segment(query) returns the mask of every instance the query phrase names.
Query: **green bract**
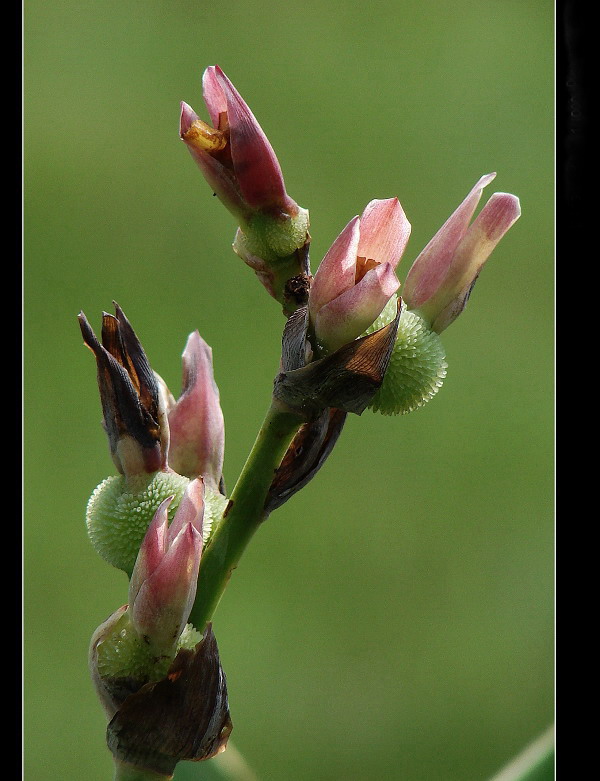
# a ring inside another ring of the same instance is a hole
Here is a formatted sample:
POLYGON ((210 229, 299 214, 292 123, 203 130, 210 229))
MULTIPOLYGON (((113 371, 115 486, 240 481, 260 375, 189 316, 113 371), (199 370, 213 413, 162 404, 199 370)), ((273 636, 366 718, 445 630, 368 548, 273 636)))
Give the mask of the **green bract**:
MULTIPOLYGON (((438 334, 430 330, 426 322, 417 314, 406 309, 401 313, 396 340, 383 382, 369 406, 372 410, 387 415, 406 414, 422 406, 435 395, 441 386, 446 375, 447 366, 444 348, 438 334)), ((366 333, 372 333, 391 322, 397 311, 397 300, 394 295, 386 306, 377 320, 367 329, 366 333)))

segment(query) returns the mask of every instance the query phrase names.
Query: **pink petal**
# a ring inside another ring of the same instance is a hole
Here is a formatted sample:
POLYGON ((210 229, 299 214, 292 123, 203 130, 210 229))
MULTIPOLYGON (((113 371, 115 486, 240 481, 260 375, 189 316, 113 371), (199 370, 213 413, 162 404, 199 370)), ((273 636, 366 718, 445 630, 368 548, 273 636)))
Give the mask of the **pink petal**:
POLYGON ((374 260, 380 263, 390 262, 394 269, 398 265, 410 236, 411 226, 397 198, 379 200, 372 200, 366 207, 361 217, 360 226, 360 240, 357 255, 361 257, 374 260))
POLYGON ((190 523, 181 530, 152 574, 143 583, 133 604, 130 601, 132 620, 138 632, 149 639, 154 646, 161 648, 175 643, 187 621, 195 597, 200 558, 201 536, 190 523))
POLYGON ((168 509, 174 497, 170 496, 159 505, 149 525, 141 545, 131 577, 129 587, 129 605, 133 604, 137 598, 140 588, 144 582, 160 564, 167 548, 168 509))
POLYGON ((403 290, 403 298, 410 309, 418 308, 435 293, 443 281, 455 250, 465 234, 472 216, 481 196, 483 190, 497 175, 492 173, 482 176, 461 204, 438 231, 414 262, 407 276, 403 290))
POLYGON ((316 317, 315 328, 317 339, 330 350, 334 350, 352 341, 366 330, 377 318, 391 297, 398 290, 400 283, 395 275, 392 263, 383 263, 368 271, 360 282, 321 308, 316 317))
POLYGON ((179 532, 190 522, 202 536, 204 508, 204 480, 200 477, 190 481, 178 507, 172 522, 169 527, 167 540, 170 545, 179 532))
POLYGON ((433 330, 439 333, 451 324, 464 309, 473 286, 483 266, 497 244, 519 217, 521 212, 519 199, 512 194, 494 193, 470 227, 457 248, 442 287, 438 293, 422 308, 425 314, 430 313, 433 330))
POLYGON ((224 421, 219 399, 219 391, 214 379, 211 349, 195 330, 189 337, 183 355, 183 391, 175 406, 171 409, 168 419, 170 431, 170 447, 168 459, 171 467, 179 473, 191 477, 203 476, 207 485, 216 490, 222 474, 224 451, 224 421))
POLYGON ((322 306, 354 286, 355 278, 357 253, 360 237, 360 219, 357 215, 347 225, 335 240, 323 259, 317 270, 310 290, 309 301, 309 308, 313 319, 322 306))
POLYGON ((227 100, 224 92, 220 84, 217 74, 217 66, 209 66, 204 72, 202 79, 203 97, 210 116, 213 127, 219 130, 219 115, 227 111, 227 100))
POLYGON ((293 206, 297 207, 287 195, 280 166, 272 147, 263 131, 250 109, 230 81, 218 66, 214 66, 214 74, 225 96, 230 130, 230 145, 233 164, 242 196, 251 209, 267 205, 280 204, 283 209, 293 206))
POLYGON ((199 116, 195 112, 188 104, 181 100, 180 107, 181 107, 179 129, 179 133, 182 138, 189 130, 194 121, 198 120, 199 116))

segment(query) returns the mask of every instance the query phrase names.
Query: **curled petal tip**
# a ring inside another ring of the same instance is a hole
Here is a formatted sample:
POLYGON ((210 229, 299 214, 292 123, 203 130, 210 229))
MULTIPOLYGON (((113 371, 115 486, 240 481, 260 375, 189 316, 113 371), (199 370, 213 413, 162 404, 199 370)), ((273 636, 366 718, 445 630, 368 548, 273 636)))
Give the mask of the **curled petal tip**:
POLYGON ((179 129, 180 137, 184 137, 189 130, 194 121, 199 119, 198 115, 194 111, 188 104, 181 100, 180 107, 181 107, 180 116, 180 122, 179 129))

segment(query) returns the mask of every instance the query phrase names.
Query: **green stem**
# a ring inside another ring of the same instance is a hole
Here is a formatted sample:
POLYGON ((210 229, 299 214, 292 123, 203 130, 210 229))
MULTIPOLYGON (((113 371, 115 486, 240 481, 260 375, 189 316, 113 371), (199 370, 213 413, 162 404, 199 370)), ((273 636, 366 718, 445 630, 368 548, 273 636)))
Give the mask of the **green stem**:
POLYGON ((267 414, 232 494, 223 518, 202 555, 196 599, 188 620, 201 632, 212 617, 231 575, 254 533, 264 519, 264 504, 276 470, 279 466, 291 441, 304 420, 284 407, 274 400, 267 414))
POLYGON ((131 765, 115 758, 115 770, 114 781, 171 781, 173 775, 165 775, 131 765))
POLYGON ((530 744, 515 758, 497 774, 489 781, 551 781, 554 777, 554 727, 552 726, 530 744))

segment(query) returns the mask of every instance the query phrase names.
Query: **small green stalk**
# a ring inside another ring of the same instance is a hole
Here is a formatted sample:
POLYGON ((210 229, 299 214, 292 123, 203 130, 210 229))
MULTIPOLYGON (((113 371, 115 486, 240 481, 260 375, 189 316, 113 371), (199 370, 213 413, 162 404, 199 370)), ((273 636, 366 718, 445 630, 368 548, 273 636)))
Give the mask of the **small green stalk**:
POLYGON ((554 742, 554 726, 552 726, 530 744, 516 757, 489 781, 552 781, 554 777, 555 753, 554 742))
POLYGON ((172 781, 173 775, 165 775, 149 770, 137 767, 119 760, 115 758, 115 770, 114 781, 172 781))
POLYGON ((305 421, 275 400, 273 400, 255 442, 233 491, 223 518, 202 555, 196 599, 188 620, 199 630, 203 631, 206 624, 212 617, 231 575, 253 535, 265 517, 264 508, 266 498, 276 470, 280 465, 289 445, 299 428, 305 421))

